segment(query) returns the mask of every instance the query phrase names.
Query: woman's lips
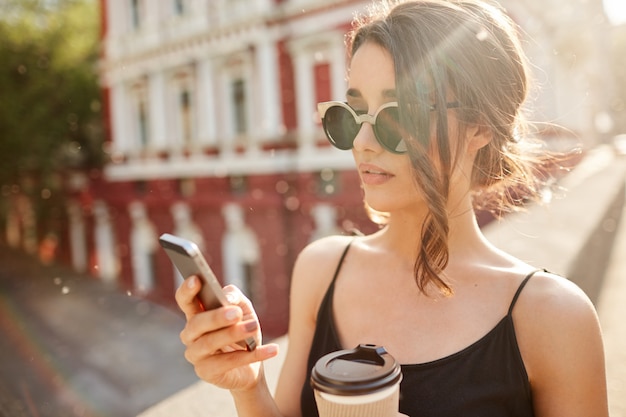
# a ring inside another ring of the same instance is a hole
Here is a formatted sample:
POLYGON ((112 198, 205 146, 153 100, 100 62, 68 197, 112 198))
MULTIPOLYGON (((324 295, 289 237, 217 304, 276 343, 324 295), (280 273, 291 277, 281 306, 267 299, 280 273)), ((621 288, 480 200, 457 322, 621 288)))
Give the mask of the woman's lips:
POLYGON ((362 182, 367 185, 379 185, 384 183, 390 180, 393 176, 392 174, 379 167, 375 165, 363 163, 359 165, 359 171, 361 178, 362 182))

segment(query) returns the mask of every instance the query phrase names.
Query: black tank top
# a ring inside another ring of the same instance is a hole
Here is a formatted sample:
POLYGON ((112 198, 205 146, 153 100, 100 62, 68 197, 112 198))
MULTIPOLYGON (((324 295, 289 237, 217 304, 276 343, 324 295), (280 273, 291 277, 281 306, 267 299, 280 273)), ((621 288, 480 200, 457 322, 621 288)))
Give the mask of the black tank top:
MULTIPOLYGON (((537 270, 525 277, 513 298, 506 316, 488 333, 480 339, 457 353, 431 362, 401 366, 403 377, 400 388, 400 398, 399 411, 411 417, 534 417, 530 386, 524 364, 518 347, 511 313, 518 297, 526 283, 537 270)), ((317 318, 316 327, 307 365, 308 373, 301 394, 302 417, 319 417, 312 389, 309 384, 311 371, 318 359, 328 353, 344 349, 340 344, 335 325, 332 308, 335 281, 349 247, 349 244, 342 256, 332 281, 321 303, 317 318)))

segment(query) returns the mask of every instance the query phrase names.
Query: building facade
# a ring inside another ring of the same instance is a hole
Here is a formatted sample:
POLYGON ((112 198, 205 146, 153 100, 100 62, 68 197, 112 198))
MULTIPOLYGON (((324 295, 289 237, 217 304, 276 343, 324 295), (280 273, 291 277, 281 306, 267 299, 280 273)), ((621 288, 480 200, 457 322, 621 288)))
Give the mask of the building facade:
MULTIPOLYGON (((350 153, 338 152, 327 145, 316 116, 316 102, 343 98, 346 88, 344 39, 354 11, 365 8, 366 1, 206 1, 190 0, 160 2, 103 0, 103 35, 102 84, 108 111, 110 163, 97 184, 92 180, 90 190, 94 199, 90 222, 94 237, 85 243, 84 219, 69 223, 78 239, 77 248, 93 245, 95 274, 161 300, 171 300, 180 280, 156 240, 165 231, 197 241, 222 282, 238 284, 253 301, 267 334, 278 335, 286 330, 290 273, 296 254, 311 240, 333 233, 350 233, 354 229, 370 232, 375 227, 366 217, 350 153)), ((78 249, 73 263, 78 266, 90 263, 78 249)))

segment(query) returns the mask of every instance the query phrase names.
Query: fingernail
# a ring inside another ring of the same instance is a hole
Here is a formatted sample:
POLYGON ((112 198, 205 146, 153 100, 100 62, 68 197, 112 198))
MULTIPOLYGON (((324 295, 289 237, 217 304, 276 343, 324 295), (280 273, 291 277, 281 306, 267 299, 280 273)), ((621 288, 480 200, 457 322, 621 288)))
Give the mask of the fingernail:
POLYGON ((227 292, 226 294, 226 298, 229 303, 232 304, 236 304, 237 302, 237 297, 234 293, 230 292, 227 292))
POLYGON ((228 309, 225 313, 225 318, 229 321, 231 321, 237 318, 238 314, 236 310, 234 309, 228 309))
POLYGON ((188 288, 193 289, 195 287, 197 279, 195 276, 192 276, 187 282, 187 284, 188 288))
POLYGON ((258 326, 258 324, 255 319, 254 321, 252 321, 245 323, 245 329, 247 332, 251 332, 257 330, 258 326))
POLYGON ((269 344, 271 345, 266 345, 265 349, 267 354, 275 354, 278 350, 278 346, 273 344, 269 344))

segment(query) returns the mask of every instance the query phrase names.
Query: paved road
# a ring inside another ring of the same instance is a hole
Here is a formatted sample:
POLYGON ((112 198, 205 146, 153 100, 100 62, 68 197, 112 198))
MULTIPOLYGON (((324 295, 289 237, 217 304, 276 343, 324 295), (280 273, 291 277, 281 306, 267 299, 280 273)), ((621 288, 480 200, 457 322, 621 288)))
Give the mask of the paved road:
POLYGON ((63 268, 42 268, 34 260, 0 245, 0 416, 75 417, 135 416, 141 411, 197 380, 191 368, 184 360, 178 334, 183 325, 183 318, 178 313, 104 286, 101 282, 75 274, 63 268))

